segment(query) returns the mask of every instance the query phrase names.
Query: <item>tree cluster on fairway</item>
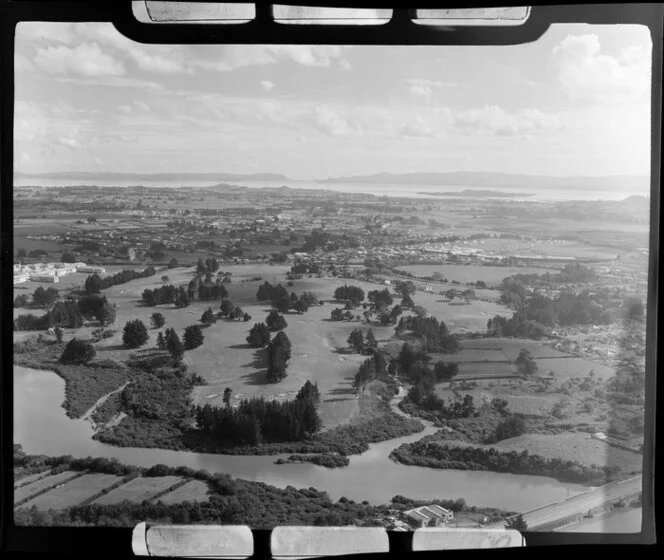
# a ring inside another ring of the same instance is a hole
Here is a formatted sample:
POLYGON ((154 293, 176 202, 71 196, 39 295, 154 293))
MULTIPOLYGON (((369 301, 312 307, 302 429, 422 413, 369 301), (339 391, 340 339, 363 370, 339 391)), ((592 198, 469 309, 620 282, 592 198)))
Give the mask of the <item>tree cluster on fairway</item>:
POLYGON ((219 261, 215 258, 209 258, 204 261, 201 259, 198 260, 196 270, 196 276, 204 276, 207 274, 211 274, 215 272, 219 269, 219 261))
POLYGON ((191 301, 197 300, 204 301, 216 301, 228 297, 228 293, 224 285, 221 277, 217 276, 216 280, 213 282, 211 278, 206 277, 202 279, 198 276, 197 276, 189 282, 187 288, 187 295, 191 301))
POLYGON ((532 356, 529 351, 525 349, 521 349, 518 356, 515 361, 515 362, 518 367, 519 371, 522 375, 527 376, 534 374, 538 370, 538 366, 536 360, 532 356))
POLYGON ((254 348, 262 348, 266 346, 270 341, 270 330, 266 324, 262 322, 254 324, 250 330, 246 340, 249 345, 254 348))
POLYGON ((237 407, 214 407, 208 404, 194 407, 197 428, 220 445, 258 445, 262 443, 289 442, 301 441, 314 435, 322 426, 316 407, 319 397, 317 385, 304 385, 294 400, 282 402, 273 401, 269 402, 257 397, 241 401, 237 407))
POLYGON ((126 322, 123 332, 123 345, 127 348, 137 348, 143 345, 148 341, 149 337, 147 329, 142 321, 138 319, 126 322))
POLYGON ((151 321, 153 328, 159 328, 163 327, 166 321, 165 322, 165 318, 162 313, 156 312, 151 315, 151 321))
POLYGON ((365 299, 365 294, 361 287, 345 285, 335 288, 334 297, 337 301, 344 302, 349 302, 353 307, 358 305, 365 299))
POLYGON ((184 350, 191 350, 196 348, 202 345, 204 341, 204 336, 201 329, 199 325, 193 325, 185 328, 183 339, 184 341, 184 350))
POLYGON ((58 290, 52 287, 49 287, 45 289, 40 286, 35 289, 32 295, 32 305, 36 307, 49 307, 58 300, 59 294, 58 290))
POLYGON ((358 329, 354 329, 348 337, 347 342, 354 352, 360 354, 366 354, 371 355, 377 350, 377 342, 371 329, 368 330, 366 334, 366 339, 362 330, 358 329))
POLYGON ((413 295, 416 291, 416 287, 414 283, 410 280, 406 281, 396 280, 394 287, 396 292, 403 298, 413 295))
POLYGON ((449 381, 458 374, 458 367, 457 363, 440 361, 436 362, 433 369, 427 364, 431 361, 431 357, 422 349, 419 349, 406 342, 401 349, 397 360, 401 373, 407 376, 411 382, 418 383, 422 378, 426 377, 434 384, 443 381, 449 381))
POLYGON ((279 314, 277 310, 273 309, 267 316, 265 322, 270 331, 279 331, 287 328, 287 321, 283 316, 279 314))
POLYGON ((102 278, 96 273, 89 275, 85 282, 84 287, 86 294, 98 293, 103 289, 128 282, 137 279, 153 276, 157 272, 153 266, 148 266, 141 272, 127 269, 119 272, 113 275, 106 276, 102 278))
POLYGON ((157 338, 157 344, 160 349, 167 350, 173 359, 177 362, 182 359, 185 349, 180 339, 175 330, 171 328, 166 328, 164 336, 160 331, 157 338))
POLYGON ((214 324, 217 320, 217 316, 211 308, 209 307, 208 309, 204 311, 202 315, 200 320, 204 325, 208 326, 214 324))
POLYGON ((395 329, 396 335, 401 335, 406 331, 411 331, 413 335, 421 340, 423 344, 423 349, 430 352, 453 353, 457 352, 460 348, 460 344, 454 335, 449 333, 448 329, 443 321, 439 321, 434 317, 407 316, 409 317, 401 317, 395 329))
POLYGON ((23 314, 18 316, 14 321, 14 330, 45 330, 51 327, 58 326, 68 328, 78 328, 82 326, 84 321, 84 317, 79 310, 78 304, 75 300, 56 301, 51 309, 41 316, 36 316, 32 314, 23 314))
POLYGON ((375 290, 368 292, 367 297, 371 305, 373 310, 378 313, 381 313, 388 307, 393 304, 393 298, 388 288, 384 288, 383 290, 375 290))
POLYGON ((92 344, 75 338, 74 338, 68 342, 64 349, 60 358, 60 363, 67 364, 80 364, 87 363, 95 357, 96 352, 92 344))
POLYGON ((267 348, 268 362, 267 377, 270 382, 278 382, 287 376, 286 372, 289 361, 291 357, 291 344, 286 334, 281 330, 269 343, 267 348))
POLYGON ((284 313, 293 310, 301 314, 307 311, 313 305, 318 304, 318 299, 312 292, 305 292, 299 296, 294 292, 289 295, 287 289, 280 284, 273 285, 266 281, 258 288, 256 296, 259 301, 270 301, 272 306, 280 313, 284 313))
POLYGON ((251 316, 246 313, 242 310, 240 306, 236 306, 228 299, 224 299, 220 305, 220 309, 219 316, 235 320, 244 320, 245 322, 250 320, 251 316))
POLYGON ((340 321, 344 320, 351 321, 354 317, 353 313, 349 310, 344 310, 340 308, 336 308, 331 311, 330 319, 334 321, 340 321))
POLYGON ((152 307, 153 306, 165 304, 174 303, 176 298, 177 292, 178 291, 176 287, 172 285, 167 285, 152 289, 145 289, 141 295, 144 305, 152 307))

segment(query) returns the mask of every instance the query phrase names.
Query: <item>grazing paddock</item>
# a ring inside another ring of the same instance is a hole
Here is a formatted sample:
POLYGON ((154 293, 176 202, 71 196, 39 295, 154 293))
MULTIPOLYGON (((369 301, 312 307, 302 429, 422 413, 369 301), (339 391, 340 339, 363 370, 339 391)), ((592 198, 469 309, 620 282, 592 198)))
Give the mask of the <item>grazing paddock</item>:
POLYGON ((64 472, 41 479, 16 489, 14 493, 14 502, 16 503, 47 489, 63 483, 71 479, 80 475, 81 471, 64 471, 64 472))
POLYGON ((539 369, 537 375, 547 377, 550 371, 554 372, 556 380, 564 380, 576 377, 586 377, 592 369, 596 377, 606 380, 615 374, 615 370, 605 365, 581 358, 571 357, 560 359, 536 359, 539 369))
POLYGON ((461 380, 480 379, 490 377, 518 377, 515 366, 511 363, 491 362, 483 362, 479 363, 459 363, 459 371, 458 375, 455 379, 461 380))
MULTIPOLYGON (((463 284, 470 282, 482 281, 493 286, 500 284, 504 278, 517 274, 543 274, 547 272, 553 272, 548 269, 536 267, 518 267, 484 266, 478 265, 432 264, 430 265, 410 265, 397 267, 397 270, 405 271, 421 278, 431 276, 436 272, 440 272, 444 278, 451 282, 457 281, 463 284)), ((453 284, 448 287, 454 287, 453 284)))
POLYGON ((203 502, 208 500, 208 487, 205 482, 198 480, 191 480, 182 486, 164 495, 157 499, 165 504, 174 504, 186 501, 192 502, 196 501, 203 502))
POLYGON ((457 353, 453 354, 431 353, 432 358, 432 362, 440 360, 460 363, 465 362, 493 362, 508 361, 508 359, 503 351, 499 349, 479 349, 467 348, 465 342, 462 342, 462 349, 457 353))
POLYGON ((55 509, 64 509, 79 504, 102 490, 111 486, 121 481, 122 477, 109 474, 88 474, 75 479, 59 488, 51 490, 27 502, 23 507, 29 508, 33 505, 42 510, 55 509))
POLYGON ((43 471, 26 476, 22 477, 16 477, 16 469, 15 473, 14 488, 16 488, 29 484, 38 480, 46 476, 50 473, 50 468, 43 471))
POLYGON ((514 451, 521 452, 526 449, 531 455, 537 454, 550 459, 557 458, 577 461, 584 465, 619 466, 623 472, 641 471, 642 467, 643 456, 633 452, 611 446, 604 442, 593 439, 586 439, 587 434, 579 433, 564 433, 555 435, 535 434, 525 434, 517 437, 503 440, 491 446, 501 451, 514 451))
POLYGON ((153 496, 182 481, 182 478, 177 476, 166 476, 162 477, 138 477, 115 489, 95 500, 92 503, 100 505, 106 505, 119 503, 125 500, 139 503, 153 496))

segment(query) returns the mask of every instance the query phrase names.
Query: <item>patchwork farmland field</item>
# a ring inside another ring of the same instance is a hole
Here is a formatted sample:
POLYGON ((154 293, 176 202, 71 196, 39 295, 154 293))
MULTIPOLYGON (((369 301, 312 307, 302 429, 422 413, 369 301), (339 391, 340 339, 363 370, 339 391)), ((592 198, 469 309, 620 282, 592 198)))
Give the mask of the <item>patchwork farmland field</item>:
MULTIPOLYGON (((46 470, 23 477, 20 478, 15 478, 14 485, 14 488, 18 488, 18 487, 27 485, 40 479, 48 475, 51 469, 46 469, 46 470)), ((16 468, 15 470, 15 477, 16 477, 16 468)))
POLYGON ((517 274, 543 274, 547 272, 556 272, 546 268, 532 267, 511 267, 444 264, 439 265, 433 264, 431 265, 410 265, 397 267, 398 270, 402 270, 410 273, 418 277, 423 277, 432 276, 435 272, 439 272, 449 281, 457 281, 463 283, 482 281, 490 285, 497 285, 506 277, 517 274))
POLYGON ((643 458, 640 454, 611 446, 606 443, 588 437, 582 433, 565 433, 556 435, 534 434, 528 434, 504 440, 492 445, 497 449, 504 451, 515 451, 520 452, 526 449, 532 455, 537 454, 550 459, 557 458, 577 461, 587 466, 598 465, 620 466, 623 472, 641 471, 643 458))
POLYGON ((38 493, 47 489, 63 483, 71 479, 80 475, 80 471, 64 471, 64 472, 41 479, 16 489, 14 493, 14 503, 17 503, 38 493))
POLYGON ((163 477, 142 477, 136 478, 119 487, 112 490, 108 493, 93 501, 92 503, 102 505, 115 504, 127 500, 134 502, 139 502, 150 498, 183 480, 181 477, 173 476, 165 476, 163 477))
POLYGON ((470 379, 496 377, 518 377, 514 364, 502 362, 494 362, 466 363, 462 362, 458 364, 459 370, 458 376, 454 379, 470 379))
POLYGON ((157 501, 160 501, 166 504, 171 504, 180 503, 186 501, 194 502, 195 501, 206 501, 208 498, 208 487, 205 482, 198 480, 191 480, 184 485, 160 497, 157 501))
POLYGON ((52 509, 63 509, 76 505, 93 496, 102 490, 111 486, 121 481, 122 477, 109 474, 88 474, 77 478, 59 488, 51 490, 27 502, 23 507, 28 508, 35 506, 39 509, 45 510, 52 509))
POLYGON ((594 371, 595 376, 605 380, 615 375, 615 370, 602 364, 581 358, 570 357, 561 359, 537 359, 536 361, 539 367, 538 375, 545 376, 548 372, 553 371, 556 378, 562 380, 577 377, 584 377, 588 375, 591 370, 594 371))

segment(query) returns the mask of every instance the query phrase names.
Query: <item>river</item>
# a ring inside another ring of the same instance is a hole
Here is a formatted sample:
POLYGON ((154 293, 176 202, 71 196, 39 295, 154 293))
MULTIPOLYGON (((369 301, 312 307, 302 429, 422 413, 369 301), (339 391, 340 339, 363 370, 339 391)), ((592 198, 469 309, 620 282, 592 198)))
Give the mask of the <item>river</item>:
POLYGON ((350 466, 333 470, 310 464, 295 464, 275 465, 275 456, 237 456, 183 452, 155 449, 119 448, 92 440, 93 428, 89 420, 73 420, 67 417, 61 405, 64 399, 64 380, 51 371, 37 370, 14 366, 14 442, 21 444, 26 452, 32 454, 107 457, 115 457, 123 463, 141 466, 150 466, 160 463, 226 473, 239 478, 267 483, 278 487, 315 488, 328 493, 334 501, 343 496, 356 501, 367 500, 374 504, 387 503, 395 495, 399 494, 416 499, 451 499, 464 498, 469 505, 503 508, 514 511, 526 511, 586 490, 582 485, 562 483, 552 478, 474 471, 444 470, 402 465, 389 460, 389 453, 403 443, 412 442, 434 432, 435 428, 430 423, 424 432, 371 445, 368 452, 350 457, 350 466))

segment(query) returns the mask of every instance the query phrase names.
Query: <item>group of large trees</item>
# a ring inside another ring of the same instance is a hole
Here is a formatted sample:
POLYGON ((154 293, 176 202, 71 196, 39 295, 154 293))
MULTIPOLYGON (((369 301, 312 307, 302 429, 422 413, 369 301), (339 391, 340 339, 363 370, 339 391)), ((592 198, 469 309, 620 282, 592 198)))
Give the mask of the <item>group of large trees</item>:
POLYGON ((346 285, 335 288, 334 297, 336 300, 341 302, 350 303, 353 307, 358 305, 365 299, 365 293, 360 287, 346 285))
POLYGON ((204 261, 203 259, 199 259, 197 263, 196 275, 200 277, 209 274, 215 273, 219 268, 219 261, 215 258, 209 258, 204 261))
POLYGON ((90 294, 98 293, 103 289, 116 285, 125 283, 135 279, 146 278, 154 275, 156 272, 155 267, 149 266, 141 272, 127 269, 119 272, 113 275, 106 276, 102 278, 96 273, 89 276, 86 280, 84 285, 85 293, 90 294))
POLYGON ((259 301, 270 301, 272 306, 280 313, 284 313, 293 310, 301 314, 307 311, 313 305, 318 304, 318 299, 312 292, 305 292, 298 297, 294 291, 289 295, 286 288, 280 284, 273 285, 266 281, 258 288, 256 296, 259 301))
POLYGON ((221 302, 220 308, 219 317, 223 317, 236 320, 242 319, 246 322, 251 320, 251 316, 247 313, 242 310, 240 306, 234 305, 230 300, 226 298, 221 302))
POLYGON ((14 322, 14 330, 44 330, 53 327, 80 328, 83 324, 84 318, 79 309, 78 302, 73 300, 57 301, 43 316, 36 316, 32 314, 19 315, 14 322))
POLYGON ((267 402, 262 397, 242 400, 236 408, 231 407, 229 398, 224 407, 214 407, 208 404, 195 407, 196 424, 199 430, 216 441, 220 446, 229 445, 256 445, 264 443, 301 441, 316 433, 322 425, 316 408, 319 399, 318 386, 307 381, 293 401, 279 402, 275 401, 267 402))
POLYGON ((431 352, 454 353, 460 349, 460 345, 455 335, 451 334, 443 321, 439 321, 434 317, 422 317, 417 315, 413 316, 401 317, 395 329, 396 335, 403 335, 406 331, 410 331, 414 336, 422 341, 424 350, 431 352))
POLYGON ((270 341, 270 330, 268 326, 263 322, 259 322, 254 324, 246 338, 247 342, 251 347, 256 348, 262 348, 266 346, 270 341))
POLYGON ((279 331, 285 329, 288 325, 286 320, 283 316, 279 314, 277 310, 273 309, 267 316, 265 322, 270 331, 279 331))
POLYGON ((267 350, 268 360, 267 379, 271 382, 277 382, 286 377, 288 364, 291 357, 291 344, 286 334, 282 330, 268 343, 267 350))
POLYGON ((368 330, 365 337, 364 332, 359 329, 354 329, 349 336, 347 340, 350 347, 357 353, 371 355, 377 350, 378 345, 374 334, 371 329, 368 330))

